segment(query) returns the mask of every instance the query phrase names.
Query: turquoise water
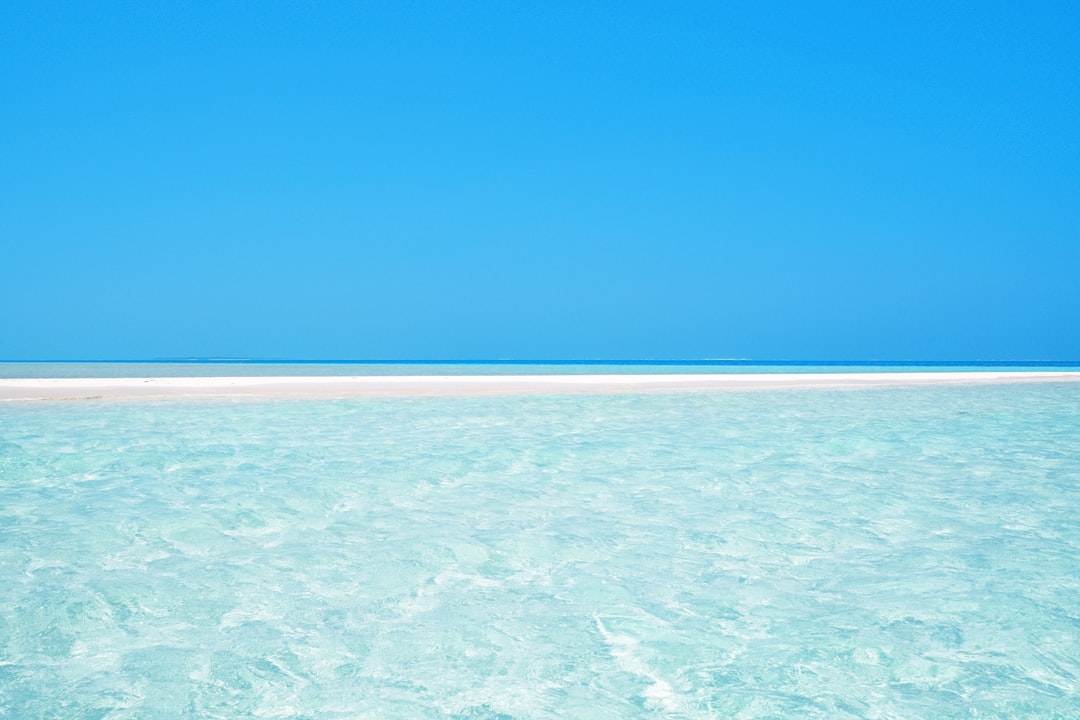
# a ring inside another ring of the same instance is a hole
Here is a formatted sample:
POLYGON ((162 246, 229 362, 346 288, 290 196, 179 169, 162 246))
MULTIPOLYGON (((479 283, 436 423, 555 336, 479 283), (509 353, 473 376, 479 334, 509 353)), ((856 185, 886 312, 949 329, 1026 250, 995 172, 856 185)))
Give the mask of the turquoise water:
POLYGON ((1066 384, 872 390, 285 401, 10 403, 0 407, 0 714, 13 718, 1077 718, 1080 709, 1080 386, 1066 384))

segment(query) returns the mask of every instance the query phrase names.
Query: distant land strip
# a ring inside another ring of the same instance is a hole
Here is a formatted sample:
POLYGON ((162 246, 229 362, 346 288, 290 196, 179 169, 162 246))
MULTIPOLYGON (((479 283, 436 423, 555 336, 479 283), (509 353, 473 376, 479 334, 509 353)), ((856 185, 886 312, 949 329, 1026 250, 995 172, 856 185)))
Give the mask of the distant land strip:
POLYGON ((635 374, 435 376, 347 376, 100 378, 62 378, 0 379, 0 401, 47 401, 125 399, 239 398, 340 398, 394 396, 462 396, 579 393, 623 393, 803 389, 839 389, 1050 382, 1080 382, 1080 372, 981 371, 975 372, 781 373, 753 374, 635 374))

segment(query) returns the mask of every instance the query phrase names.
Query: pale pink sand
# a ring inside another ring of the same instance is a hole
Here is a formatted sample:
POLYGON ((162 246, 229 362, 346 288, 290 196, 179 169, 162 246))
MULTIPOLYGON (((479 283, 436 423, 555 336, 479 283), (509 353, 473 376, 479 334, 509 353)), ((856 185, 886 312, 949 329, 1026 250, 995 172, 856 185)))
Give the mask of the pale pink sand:
POLYGON ((552 393, 620 393, 770 389, 849 388, 1080 381, 1080 372, 959 372, 768 374, 571 375, 471 376, 235 377, 0 379, 0 401, 235 397, 292 398, 337 398, 379 396, 482 395, 552 393))

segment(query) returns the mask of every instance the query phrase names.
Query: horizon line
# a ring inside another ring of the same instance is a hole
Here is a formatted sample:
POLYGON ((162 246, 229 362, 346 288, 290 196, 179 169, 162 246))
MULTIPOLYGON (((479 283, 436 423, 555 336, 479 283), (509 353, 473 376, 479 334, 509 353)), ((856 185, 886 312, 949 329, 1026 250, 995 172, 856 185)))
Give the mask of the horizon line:
POLYGON ((83 359, 0 359, 0 363, 171 364, 274 364, 397 365, 646 365, 873 365, 1045 365, 1080 366, 1080 360, 1048 359, 869 359, 774 359, 734 358, 680 358, 674 359, 656 358, 526 359, 504 358, 437 359, 337 359, 206 357, 190 357, 166 358, 83 359))

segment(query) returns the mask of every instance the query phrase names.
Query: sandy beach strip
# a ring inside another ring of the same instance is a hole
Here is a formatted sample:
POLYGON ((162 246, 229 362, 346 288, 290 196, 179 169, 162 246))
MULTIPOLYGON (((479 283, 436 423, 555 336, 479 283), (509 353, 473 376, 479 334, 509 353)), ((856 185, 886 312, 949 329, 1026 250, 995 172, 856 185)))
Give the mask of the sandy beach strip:
POLYGON ((677 374, 434 376, 345 376, 105 378, 68 378, 0 379, 0 401, 39 401, 119 399, 244 398, 337 398, 394 396, 463 396, 554 393, 619 393, 793 389, 835 389, 1046 382, 1080 382, 1080 372, 890 372, 740 374, 677 374))

